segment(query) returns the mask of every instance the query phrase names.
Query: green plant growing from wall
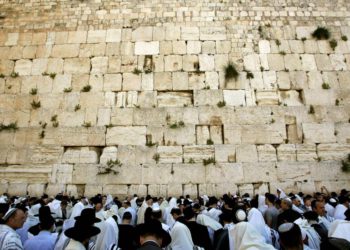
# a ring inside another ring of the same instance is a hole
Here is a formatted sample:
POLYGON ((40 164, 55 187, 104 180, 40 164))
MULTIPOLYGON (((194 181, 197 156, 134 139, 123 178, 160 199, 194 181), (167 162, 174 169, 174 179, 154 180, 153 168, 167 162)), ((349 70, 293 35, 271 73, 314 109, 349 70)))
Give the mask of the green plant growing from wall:
POLYGON ((280 55, 285 56, 286 54, 286 52, 284 51, 280 51, 279 53, 280 55))
POLYGON ((56 73, 50 73, 49 75, 51 79, 55 79, 56 75, 56 73))
POLYGON ((43 129, 39 134, 39 138, 42 139, 45 137, 45 132, 43 129))
POLYGON ((117 159, 115 160, 109 159, 106 164, 106 166, 100 166, 97 174, 100 175, 108 174, 113 173, 115 175, 119 173, 119 171, 116 171, 114 168, 115 166, 120 167, 122 166, 122 163, 117 159))
POLYGON ((211 157, 207 159, 203 159, 203 165, 205 166, 211 164, 215 164, 216 162, 214 158, 212 157, 211 157))
POLYGON ((38 101, 33 100, 31 103, 31 107, 34 109, 37 109, 41 107, 41 103, 42 102, 38 101))
POLYGON ((169 128, 174 129, 180 128, 185 126, 184 122, 182 121, 178 121, 180 122, 175 122, 169 125, 169 128))
POLYGON ((343 172, 350 172, 350 154, 348 154, 346 159, 342 160, 342 168, 341 168, 343 172))
POLYGON ((153 161, 154 159, 156 163, 158 163, 160 159, 160 157, 159 153, 157 153, 153 155, 153 161))
POLYGON ((246 78, 249 79, 253 79, 254 78, 254 74, 250 71, 247 71, 246 74, 246 78))
POLYGON ((207 143, 206 141, 207 145, 213 145, 214 143, 211 139, 207 139, 207 143))
POLYGON ((142 71, 136 68, 135 67, 132 73, 138 75, 142 73, 142 71))
POLYGON ((92 88, 91 85, 87 84, 89 85, 85 85, 81 90, 81 92, 89 92, 91 89, 92 88))
POLYGON ((340 38, 344 41, 348 41, 348 37, 344 35, 340 38))
POLYGON ((72 88, 70 87, 68 88, 64 88, 63 92, 64 90, 64 93, 68 93, 72 91, 72 88))
POLYGON ((312 37, 313 37, 318 40, 328 40, 330 37, 330 33, 327 28, 323 27, 319 27, 312 33, 312 37))
POLYGON ((331 39, 333 40, 329 41, 330 46, 332 49, 334 51, 338 44, 336 40, 335 39, 331 39))
POLYGON ((1 73, 0 76, 0 78, 5 78, 5 75, 1 73))
POLYGON ((280 46, 281 44, 280 40, 276 39, 275 42, 277 46, 280 46))
POLYGON ((83 127, 87 128, 91 127, 91 122, 84 122, 83 126, 82 124, 83 127))
POLYGON ((331 88, 329 84, 324 82, 322 85, 322 89, 330 89, 331 88))
POLYGON ((313 106, 314 105, 310 105, 310 107, 308 113, 311 114, 315 114, 315 110, 313 106))
POLYGON ((224 70, 225 74, 225 80, 227 81, 234 80, 232 79, 237 80, 238 76, 239 76, 239 72, 236 70, 235 65, 231 62, 229 62, 227 66, 226 66, 224 70))
POLYGON ((0 123, 0 132, 3 131, 14 131, 18 130, 17 122, 14 122, 10 123, 6 125, 2 123, 0 123))
POLYGON ((74 110, 75 112, 81 109, 81 108, 80 104, 76 104, 78 105, 75 105, 74 110))
POLYGON ((218 107, 220 108, 226 106, 226 102, 224 101, 219 101, 217 104, 218 107))
POLYGON ((36 88, 32 88, 30 92, 31 95, 36 95, 38 91, 38 89, 36 88))
POLYGON ((16 72, 12 72, 10 75, 10 77, 15 78, 16 78, 20 75, 16 72))
POLYGON ((194 159, 192 158, 190 158, 188 162, 188 163, 193 164, 195 163, 194 159))

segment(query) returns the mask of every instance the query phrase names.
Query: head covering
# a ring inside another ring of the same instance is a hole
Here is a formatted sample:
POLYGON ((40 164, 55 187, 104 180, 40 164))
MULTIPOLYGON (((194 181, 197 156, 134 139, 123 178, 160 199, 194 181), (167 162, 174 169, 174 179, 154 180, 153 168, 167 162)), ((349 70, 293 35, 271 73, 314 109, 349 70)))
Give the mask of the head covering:
POLYGON ((81 241, 85 239, 89 238, 96 235, 100 233, 100 229, 94 226, 86 224, 80 221, 76 221, 74 227, 68 229, 63 233, 69 238, 71 238, 77 241, 81 241))
POLYGON ((204 214, 199 214, 197 217, 196 221, 197 223, 205 226, 210 228, 215 231, 222 228, 222 225, 218 222, 209 216, 204 214))
POLYGON ((98 218, 96 218, 95 214, 95 210, 91 208, 85 208, 87 209, 83 209, 80 216, 77 216, 73 218, 77 221, 83 222, 87 224, 91 225, 93 224, 102 221, 98 218))
POLYGON ((55 221, 51 214, 52 214, 49 207, 47 206, 41 206, 39 210, 39 220, 41 225, 53 225, 55 221))
POLYGON ((248 222, 264 237, 266 242, 269 242, 270 236, 267 232, 265 228, 265 221, 263 217, 261 212, 257 209, 255 208, 251 208, 248 213, 248 222))
POLYGON ((331 225, 328 232, 328 237, 339 238, 344 239, 350 242, 350 223, 349 221, 341 220, 335 220, 331 225))
POLYGON ((5 222, 11 217, 15 214, 18 209, 16 208, 10 208, 2 218, 4 222, 5 222))
POLYGON ((114 219, 112 218, 108 218, 107 220, 102 223, 101 232, 97 237, 95 245, 95 249, 109 249, 109 246, 114 245, 112 244, 118 245, 118 239, 119 231, 118 226, 114 219))
POLYGON ((187 226, 182 223, 178 222, 176 222, 170 232, 171 236, 171 248, 174 249, 193 249, 194 246, 192 238, 191 233, 187 226))
POLYGON ((230 250, 237 249, 244 250, 249 249, 270 250, 274 250, 274 247, 272 245, 266 244, 264 238, 256 231, 252 225, 246 222, 241 222, 237 224, 236 224, 234 228, 231 230, 229 232, 233 240, 233 245, 230 245, 230 250))
POLYGON ((171 237, 170 237, 169 233, 164 230, 163 229, 161 224, 158 220, 152 219, 150 220, 149 220, 145 223, 138 225, 136 228, 137 235, 141 236, 144 235, 148 234, 150 235, 154 235, 160 238, 162 238, 162 245, 161 247, 163 248, 169 245, 171 241, 171 237))

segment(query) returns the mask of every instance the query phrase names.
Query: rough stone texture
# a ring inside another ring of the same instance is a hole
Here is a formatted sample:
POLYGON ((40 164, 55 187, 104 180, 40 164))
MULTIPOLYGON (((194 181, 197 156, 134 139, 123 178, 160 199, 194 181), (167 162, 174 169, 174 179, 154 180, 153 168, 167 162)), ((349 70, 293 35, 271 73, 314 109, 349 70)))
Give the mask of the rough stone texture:
POLYGON ((325 184, 331 192, 349 186, 350 174, 341 172, 341 161, 349 154, 350 132, 349 120, 350 116, 350 42, 342 41, 341 36, 350 37, 348 18, 350 5, 347 1, 333 2, 322 0, 297 5, 295 1, 243 1, 239 4, 228 1, 195 2, 183 1, 95 1, 78 4, 68 1, 15 1, 1 3, 7 14, 0 20, 0 123, 6 125, 16 122, 19 129, 15 131, 0 130, 0 191, 16 194, 40 195, 43 191, 53 195, 58 192, 67 192, 73 195, 93 195, 100 192, 123 196, 129 194, 165 196, 191 194, 222 195, 223 192, 262 193, 282 187, 288 192, 316 192, 325 184), (317 41, 310 35, 320 23, 329 29, 338 46, 333 50, 327 41, 317 41), (230 61, 239 73, 236 80, 224 75, 230 61), (112 166, 116 173, 102 173, 110 161, 123 164, 112 166), (204 166, 203 161, 210 159, 214 162, 204 166), (37 109, 33 100, 41 104, 37 109))

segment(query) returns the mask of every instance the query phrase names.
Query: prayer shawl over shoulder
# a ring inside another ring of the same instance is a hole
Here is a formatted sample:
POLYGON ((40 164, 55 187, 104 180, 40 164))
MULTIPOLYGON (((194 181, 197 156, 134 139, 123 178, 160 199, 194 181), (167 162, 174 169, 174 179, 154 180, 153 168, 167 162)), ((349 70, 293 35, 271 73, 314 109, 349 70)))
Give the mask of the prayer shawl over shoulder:
POLYGON ((174 250, 192 250, 194 246, 194 244, 192 240, 191 234, 187 226, 182 223, 176 221, 170 233, 171 237, 171 249, 174 250))
POLYGON ((0 249, 3 250, 23 250, 23 246, 19 235, 17 234, 15 230, 14 230, 10 227, 6 225, 0 225, 0 249))

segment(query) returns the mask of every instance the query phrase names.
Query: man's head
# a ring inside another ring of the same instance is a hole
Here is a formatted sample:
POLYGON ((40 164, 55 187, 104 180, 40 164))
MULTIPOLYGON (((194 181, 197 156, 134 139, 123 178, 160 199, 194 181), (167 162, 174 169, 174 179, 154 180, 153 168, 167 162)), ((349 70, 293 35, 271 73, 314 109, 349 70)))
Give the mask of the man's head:
POLYGON ((132 216, 130 212, 125 212, 123 215, 122 219, 122 223, 125 224, 130 224, 131 222, 132 216))
POLYGON ((292 202, 289 198, 285 198, 281 200, 281 209, 285 211, 292 208, 292 202))
POLYGON ((171 215, 172 215, 175 221, 182 215, 180 214, 182 214, 180 209, 178 208, 173 208, 171 211, 171 215))
POLYGON ((303 243, 301 231, 299 226, 293 223, 284 223, 278 227, 278 231, 280 236, 280 243, 284 250, 302 250, 303 248, 303 243))
POLYGON ((294 195, 291 199, 293 204, 298 207, 298 205, 299 207, 301 203, 299 199, 295 196, 294 195))
POLYGON ((311 203, 312 210, 318 214, 320 216, 325 216, 326 214, 325 205, 323 201, 315 200, 314 199, 311 203))
POLYGON ((13 229, 15 230, 21 228, 23 225, 26 219, 26 217, 24 212, 22 209, 13 208, 9 209, 3 218, 4 223, 13 229))
POLYGON ((269 194, 269 193, 265 195, 265 203, 268 205, 274 205, 274 204, 276 200, 276 196, 272 194, 269 194))
POLYGON ((150 240, 156 242, 159 246, 160 247, 165 247, 170 244, 171 240, 171 238, 169 234, 165 231, 162 228, 161 222, 152 219, 147 222, 143 224, 138 225, 137 228, 138 235, 140 236, 140 243, 142 246, 145 242, 150 240))

